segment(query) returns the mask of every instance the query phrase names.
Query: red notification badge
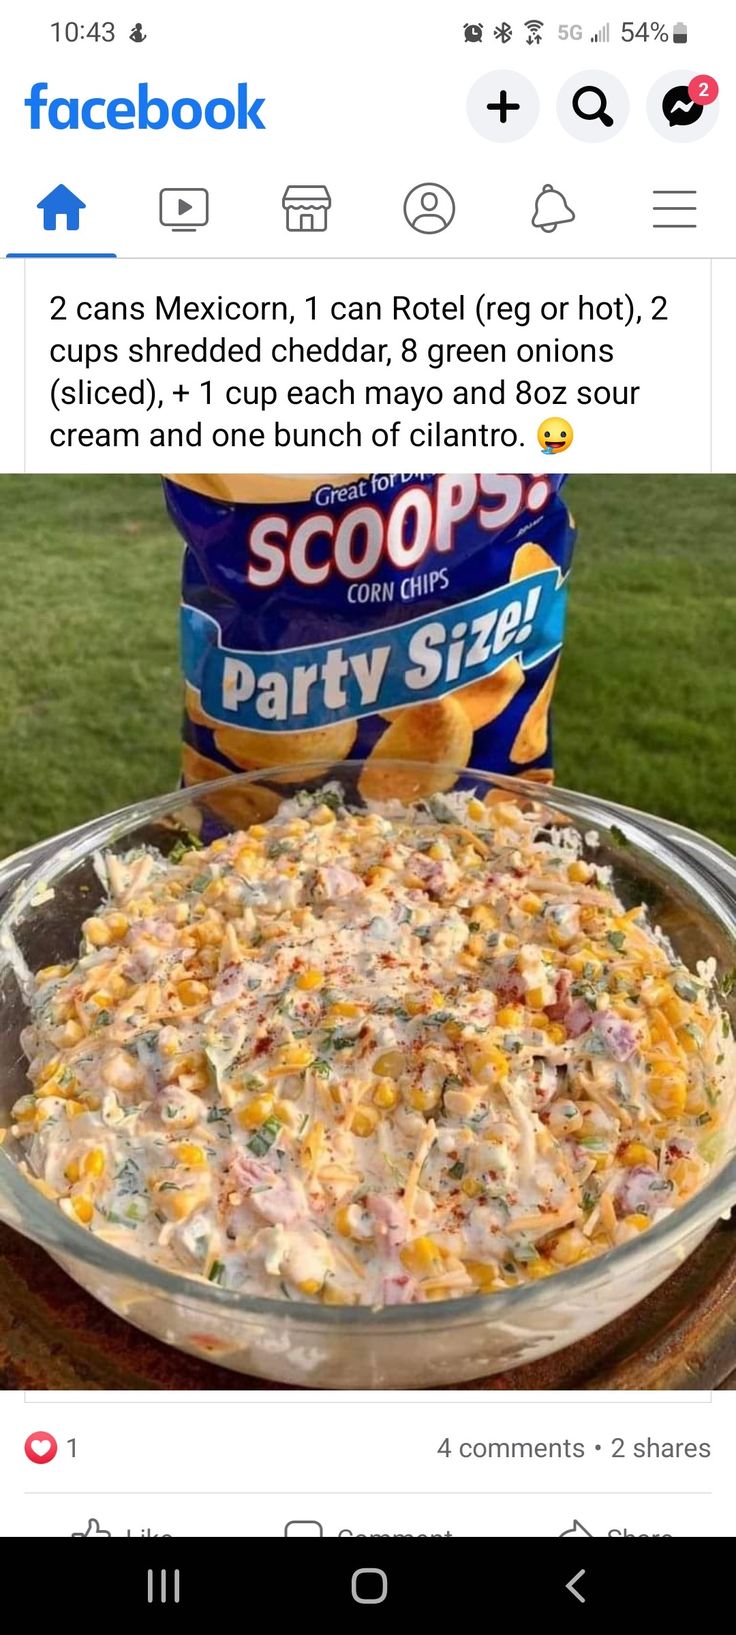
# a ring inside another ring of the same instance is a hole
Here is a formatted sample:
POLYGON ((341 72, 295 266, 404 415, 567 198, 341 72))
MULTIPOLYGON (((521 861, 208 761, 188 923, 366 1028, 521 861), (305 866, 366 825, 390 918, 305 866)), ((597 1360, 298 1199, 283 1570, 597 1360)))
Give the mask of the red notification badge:
POLYGON ((708 106, 715 102, 719 93, 719 86, 717 81, 713 76, 698 74, 693 77, 688 85, 688 91, 691 101, 701 106, 708 106))
POLYGON ((54 1459, 58 1450, 58 1443, 51 1433, 44 1431, 38 1431, 30 1435, 25 1441, 24 1450, 27 1458, 32 1462, 38 1464, 45 1464, 54 1459))

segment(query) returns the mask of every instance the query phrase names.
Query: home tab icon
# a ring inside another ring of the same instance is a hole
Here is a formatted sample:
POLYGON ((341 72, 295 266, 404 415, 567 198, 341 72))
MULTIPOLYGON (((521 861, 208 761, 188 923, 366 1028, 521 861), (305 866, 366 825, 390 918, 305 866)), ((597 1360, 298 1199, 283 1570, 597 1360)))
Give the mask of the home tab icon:
POLYGON ((318 232, 325 231, 327 227, 327 214, 332 202, 327 186, 321 185, 290 184, 285 190, 282 201, 286 216, 287 230, 294 232, 318 232))

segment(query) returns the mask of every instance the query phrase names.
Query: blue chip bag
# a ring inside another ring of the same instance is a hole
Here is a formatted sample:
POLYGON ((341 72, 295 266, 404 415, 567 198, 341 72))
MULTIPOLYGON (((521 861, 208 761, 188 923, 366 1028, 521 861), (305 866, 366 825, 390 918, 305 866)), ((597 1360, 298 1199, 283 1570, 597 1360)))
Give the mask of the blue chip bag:
POLYGON ((180 634, 185 685, 183 780, 190 785, 232 771, 294 766, 312 759, 335 768, 348 756, 367 760, 360 791, 368 798, 385 799, 398 792, 387 760, 426 763, 417 793, 434 793, 452 786, 452 768, 472 767, 552 781, 550 704, 564 636, 567 583, 575 534, 561 493, 564 477, 507 475, 360 474, 336 476, 174 476, 164 479, 168 509, 185 541, 180 634))

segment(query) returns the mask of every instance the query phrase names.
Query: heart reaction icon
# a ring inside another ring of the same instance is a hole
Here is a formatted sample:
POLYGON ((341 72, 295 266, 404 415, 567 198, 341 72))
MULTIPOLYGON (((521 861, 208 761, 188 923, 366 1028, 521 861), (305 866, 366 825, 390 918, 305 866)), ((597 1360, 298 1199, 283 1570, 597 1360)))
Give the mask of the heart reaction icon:
POLYGON ((58 1444, 52 1434, 46 1431, 38 1431, 31 1434, 25 1441, 24 1450, 27 1458, 32 1462, 38 1464, 45 1464, 53 1460, 58 1450, 58 1444))

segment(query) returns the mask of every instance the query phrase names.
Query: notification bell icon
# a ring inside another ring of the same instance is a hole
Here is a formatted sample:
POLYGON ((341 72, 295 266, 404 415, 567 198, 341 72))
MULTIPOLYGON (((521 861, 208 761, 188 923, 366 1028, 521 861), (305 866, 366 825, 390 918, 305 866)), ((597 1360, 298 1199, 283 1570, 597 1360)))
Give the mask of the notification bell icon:
POLYGON ((564 195, 550 184, 545 184, 535 202, 535 209, 531 225, 548 233, 556 231, 557 226, 574 220, 576 215, 569 206, 564 195))

